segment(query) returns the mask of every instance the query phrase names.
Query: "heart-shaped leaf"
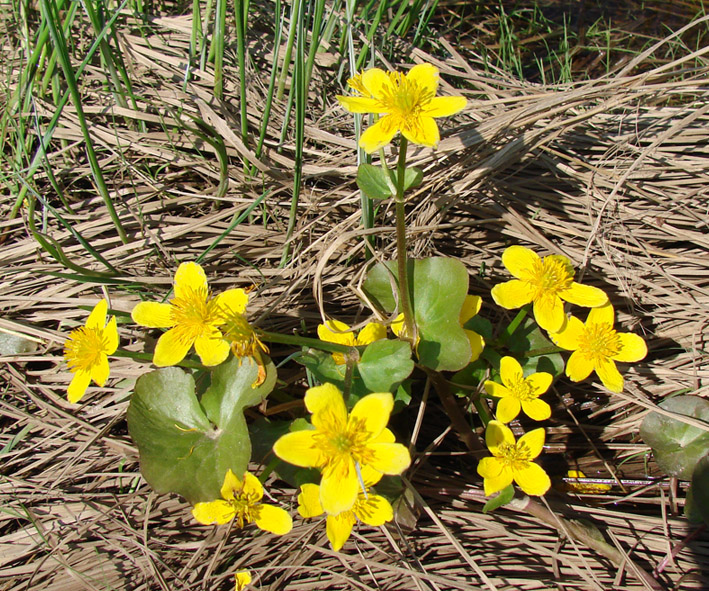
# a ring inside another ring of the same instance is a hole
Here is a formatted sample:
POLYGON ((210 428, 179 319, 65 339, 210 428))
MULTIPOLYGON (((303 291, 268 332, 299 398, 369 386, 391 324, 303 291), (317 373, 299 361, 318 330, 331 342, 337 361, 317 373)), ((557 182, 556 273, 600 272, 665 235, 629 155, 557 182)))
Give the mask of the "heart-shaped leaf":
MULTIPOLYGON (((652 411, 645 418, 640 428, 640 434, 643 439, 653 450, 657 464, 666 474, 685 480, 690 480, 697 464, 709 449, 709 431, 652 411)), ((709 401, 697 396, 677 396, 658 404, 662 408, 672 412, 701 420, 709 424, 709 401)))
POLYGON ((177 367, 162 368, 139 377, 127 414, 129 432, 139 450, 141 472, 149 484, 159 493, 174 492, 180 494, 192 504, 219 498, 221 485, 228 468, 236 474, 245 473, 251 454, 251 444, 243 410, 262 401, 274 387, 277 372, 271 361, 267 359, 265 382, 256 388, 252 387, 258 377, 258 366, 251 361, 233 358, 213 370, 211 384, 202 397, 202 404, 197 400, 193 376, 177 367))
MULTIPOLYGON (((371 199, 380 200, 390 198, 396 194, 396 181, 391 178, 389 171, 385 170, 380 166, 363 163, 358 168, 357 177, 356 181, 359 188, 363 192, 371 199)), ((418 186, 422 183, 423 174, 421 170, 415 167, 406 169, 404 177, 404 191, 418 186)))
POLYGON ((381 339, 368 345, 356 367, 366 387, 372 392, 393 392, 413 371, 414 363, 411 357, 410 345, 404 341, 381 339))

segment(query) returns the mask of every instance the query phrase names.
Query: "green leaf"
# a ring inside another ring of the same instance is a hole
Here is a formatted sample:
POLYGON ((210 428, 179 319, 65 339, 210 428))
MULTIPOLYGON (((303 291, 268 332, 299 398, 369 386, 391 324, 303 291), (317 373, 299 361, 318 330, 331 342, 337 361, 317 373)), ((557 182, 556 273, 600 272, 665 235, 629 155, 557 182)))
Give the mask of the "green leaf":
POLYGON ((411 349, 409 344, 403 341, 382 339, 369 344, 363 353, 361 359, 357 365, 359 373, 366 387, 372 392, 393 392, 412 372, 415 364, 411 358, 411 349))
MULTIPOLYGON (((371 199, 380 200, 390 198, 396 194, 396 186, 388 171, 379 166, 363 163, 358 168, 357 177, 356 181, 359 188, 363 192, 371 199)), ((422 171, 418 168, 406 168, 404 179, 404 190, 417 187, 421 184, 423 176, 422 171)))
POLYGON ((557 377, 563 373, 565 366, 564 360, 558 349, 545 335, 532 318, 526 317, 511 336, 507 344, 508 348, 521 363, 525 376, 537 372, 545 372, 557 377))
POLYGON ((507 504, 514 498, 514 486, 510 484, 496 495, 496 496, 489 499, 485 504, 482 510, 483 513, 487 513, 507 504))
POLYGON ((183 496, 192 504, 219 498, 221 485, 228 468, 238 475, 245 473, 251 454, 251 444, 243 410, 262 401, 274 387, 277 372, 271 361, 267 359, 265 382, 256 388, 252 387, 258 376, 258 366, 250 361, 233 358, 213 370, 211 384, 203 396, 201 405, 195 394, 195 383, 192 375, 177 367, 163 368, 139 377, 127 412, 128 430, 139 450, 141 471, 147 482, 159 493, 175 492, 183 496))
MULTIPOLYGON (((677 477, 684 480, 690 480, 697 464, 709 449, 709 431, 691 425, 671 417, 652 412, 645 417, 640 429, 640 434, 643 439, 653 450, 657 464, 667 475, 677 477)), ((709 401, 697 396, 677 396, 658 404, 662 409, 704 421, 709 429, 709 401)))
POLYGON ((692 491, 692 500, 693 512, 700 517, 709 526, 709 455, 704 455, 697 463, 693 472, 690 490, 692 491))
MULTIPOLYGON (((457 259, 435 257, 407 262, 411 287, 411 297, 419 339, 417 354, 421 364, 438 371, 457 371, 466 366, 470 360, 471 354, 470 343, 460 323, 460 313, 468 288, 468 276, 464 265, 457 259)), ((396 305, 392 285, 395 262, 375 265, 370 271, 362 287, 372 303, 391 313, 396 305)))

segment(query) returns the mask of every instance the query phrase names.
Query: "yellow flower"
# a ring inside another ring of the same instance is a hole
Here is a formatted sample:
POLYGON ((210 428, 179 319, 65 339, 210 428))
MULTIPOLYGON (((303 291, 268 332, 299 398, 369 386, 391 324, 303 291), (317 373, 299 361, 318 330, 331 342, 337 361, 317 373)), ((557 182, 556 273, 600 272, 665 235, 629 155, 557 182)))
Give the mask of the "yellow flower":
POLYGON ((478 474, 484 478, 484 493, 488 496, 505 488, 513 482, 517 483, 526 494, 536 496, 545 494, 550 487, 551 483, 547 474, 540 466, 532 461, 542 452, 545 436, 543 427, 524 434, 518 442, 509 428, 498 420, 489 421, 486 431, 486 443, 493 456, 484 458, 479 462, 477 469, 478 474))
POLYGON ((560 255, 552 255, 541 258, 531 250, 525 247, 517 245, 506 248, 502 256, 502 261, 505 266, 516 279, 494 286, 491 293, 493 298, 499 306, 509 309, 518 308, 532 302, 535 320, 539 326, 550 332, 556 332, 562 329, 565 319, 562 300, 585 307, 595 307, 603 305, 608 301, 607 295, 600 289, 590 286, 579 284, 573 280, 575 272, 568 258, 560 255))
POLYGON ((410 456, 406 447, 396 443, 393 433, 386 427, 394 402, 391 393, 375 393, 367 395, 357 402, 349 415, 341 392, 331 383, 309 389, 306 393, 305 405, 312 414, 312 423, 315 429, 290 432, 278 439, 274 445, 274 452, 281 459, 297 466, 318 468, 322 470, 320 498, 323 509, 329 514, 338 514, 352 508, 361 487, 358 473, 367 467, 384 474, 395 475, 401 474, 410 464, 410 456))
POLYGON ((500 374, 502 384, 487 380, 484 384, 485 389, 489 395, 499 398, 496 414, 497 419, 503 423, 507 423, 516 418, 521 409, 531 418, 538 421, 548 419, 551 415, 551 408, 546 402, 539 400, 539 396, 547 391, 554 377, 548 373, 540 372, 524 377, 522 368, 518 361, 512 357, 506 356, 501 359, 500 374))
MULTIPOLYGON (((482 304, 482 298, 478 296, 467 295, 460 312, 459 321, 462 327, 479 312, 482 304)), ((485 346, 485 342, 483 337, 474 331, 463 328, 468 338, 471 348, 471 357, 470 362, 477 361, 485 346)), ((404 328, 404 316, 401 312, 391 324, 392 331, 398 336, 402 335, 404 328)), ((418 345, 419 340, 418 336, 415 345, 418 345)))
POLYGON ((252 578, 250 573, 247 569, 243 571, 239 571, 235 573, 235 591, 242 591, 252 582, 252 578))
MULTIPOLYGON (((360 346, 367 345, 378 340, 386 338, 386 328, 381 324, 375 322, 369 323, 355 336, 348 325, 336 320, 329 320, 324 324, 320 324, 317 329, 318 337, 323 341, 351 346, 360 346)), ((338 365, 342 365, 346 362, 343 353, 333 353, 332 357, 338 365)))
MULTIPOLYGON (((384 497, 374 494, 370 489, 382 476, 373 472, 371 477, 363 477, 364 490, 360 489, 354 504, 350 510, 344 511, 336 515, 328 514, 326 520, 326 533, 333 549, 338 552, 350 537, 352 529, 358 519, 368 525, 378 527, 393 519, 393 510, 389 502, 384 497)), ((320 486, 315 484, 303 484, 298 499, 298 513, 305 518, 316 517, 324 513, 320 500, 320 486)))
POLYGON ((193 517, 200 523, 205 525, 214 524, 222 525, 236 518, 237 527, 242 528, 244 524, 253 522, 261 529, 277 535, 282 535, 289 532, 292 528, 292 520, 289 514, 282 508, 260 502, 263 496, 263 488, 259 480, 252 474, 246 471, 242 482, 229 468, 227 472, 220 492, 222 498, 214 501, 197 503, 192 510, 193 517))
POLYGON ((614 320, 613 306, 609 303, 604 306, 591 310, 584 325, 576 316, 570 318, 560 333, 550 333, 550 337, 557 346, 574 351, 566 363, 566 375, 574 382, 582 381, 595 371, 606 388, 614 392, 621 392, 625 382, 614 362, 634 362, 642 360, 647 355, 647 346, 640 336, 630 333, 619 333, 613 328, 614 320))
POLYGON ((102 388, 109 376, 110 370, 107 356, 112 354, 117 350, 119 339, 117 329, 116 318, 112 316, 106 324, 108 304, 106 300, 102 298, 94 307, 87 320, 86 325, 72 330, 64 346, 64 356, 70 371, 75 374, 68 388, 68 399, 70 403, 76 403, 82 398, 91 380, 102 388))
POLYGON ((193 345, 203 364, 209 366, 219 365, 228 357, 230 344, 223 336, 219 328, 223 325, 228 314, 244 314, 249 297, 243 289, 230 289, 215 297, 210 296, 206 276, 201 266, 192 262, 180 264, 175 275, 174 288, 175 297, 169 303, 143 302, 136 305, 132 313, 133 320, 139 325, 151 328, 170 328, 158 340, 155 350, 153 362, 160 367, 175 365, 182 361, 193 345))
POLYGON ((252 359, 258 365, 258 376, 252 387, 257 387, 265 381, 266 377, 266 370, 262 354, 270 352, 268 347, 262 343, 257 333, 246 319, 243 313, 228 311, 225 315, 224 324, 221 330, 225 339, 229 344, 234 355, 240 360, 246 357, 252 359))
POLYGON ((377 68, 371 68, 348 80, 348 84, 358 95, 349 97, 338 95, 336 98, 345 109, 353 113, 371 113, 383 115, 378 121, 367 129, 360 138, 359 144, 366 152, 371 153, 388 144, 399 130, 411 142, 434 148, 440 140, 439 130, 434 118, 453 115, 463 109, 468 101, 462 96, 436 97, 439 79, 439 71, 435 66, 428 64, 419 64, 410 69, 406 75, 399 72, 386 72, 377 68))

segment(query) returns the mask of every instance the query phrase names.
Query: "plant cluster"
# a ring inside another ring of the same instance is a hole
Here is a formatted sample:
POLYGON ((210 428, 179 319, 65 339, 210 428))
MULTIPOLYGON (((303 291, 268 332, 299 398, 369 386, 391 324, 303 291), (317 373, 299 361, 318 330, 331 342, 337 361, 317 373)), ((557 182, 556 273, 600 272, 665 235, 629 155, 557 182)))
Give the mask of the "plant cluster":
MULTIPOLYGON (((603 290, 577 282, 570 259, 556 254, 542 257, 524 246, 509 246, 501 259, 513 278, 492 288, 491 300, 504 310, 519 310, 508 323, 495 327, 480 314, 484 298, 469 294, 469 272, 460 260, 442 257, 409 259, 406 244, 406 191, 423 183, 423 171, 407 166, 408 142, 434 148, 441 139, 436 118, 453 115, 466 107, 465 97, 438 96, 439 72, 434 66, 420 63, 404 74, 371 67, 348 81, 353 93, 336 98, 348 112, 373 114, 373 122, 358 140, 367 154, 379 153, 379 162, 360 165, 356 184, 370 200, 393 199, 396 215, 396 259, 371 265, 362 288, 374 319, 358 332, 334 318, 319 325, 316 338, 268 333, 249 322, 249 292, 239 288, 212 294, 203 268, 195 262, 184 262, 176 269, 173 291, 162 301, 142 301, 133 308, 132 320, 143 328, 164 330, 154 346, 152 361, 158 368, 138 378, 127 414, 129 432, 139 449, 141 474, 156 491, 180 493, 192 506, 193 519, 204 525, 233 523, 240 528, 251 524, 278 536, 292 529, 292 517, 284 508, 263 501, 263 484, 272 472, 298 488, 298 512, 304 519, 325 516, 326 534, 335 551, 343 548, 357 522, 379 527, 394 518, 393 498, 375 487, 404 474, 412 462, 410 451, 387 426, 397 405, 409 404, 421 375, 445 384, 438 395, 450 397, 449 387, 469 401, 490 453, 476 465, 487 497, 489 510, 512 500, 515 482, 526 495, 543 496, 551 486, 550 477, 535 460, 542 452, 546 433, 542 425, 516 438, 508 425, 522 413, 541 424, 553 413, 543 395, 563 372, 572 381, 585 380, 593 371, 608 390, 620 392, 624 384, 615 362, 637 362, 648 352, 641 337, 615 329, 613 308, 603 290), (303 401, 310 420, 247 422, 243 410, 261 403, 277 386, 277 371, 265 343, 297 344, 302 349, 296 357, 317 384, 307 390, 303 401), (253 445, 273 451, 259 458, 269 462, 258 477, 248 471, 253 445), (400 133, 397 161, 390 165, 384 149, 400 133), (590 309, 584 320, 566 314, 565 303, 590 309)), ((108 301, 100 300, 83 326, 71 332, 65 344, 65 359, 74 376, 68 391, 70 402, 80 401, 91 381, 102 387, 110 375, 108 358, 116 353, 120 342, 115 317, 107 321, 108 301)), ((244 571, 235 574, 236 589, 249 585, 252 575, 244 571)))

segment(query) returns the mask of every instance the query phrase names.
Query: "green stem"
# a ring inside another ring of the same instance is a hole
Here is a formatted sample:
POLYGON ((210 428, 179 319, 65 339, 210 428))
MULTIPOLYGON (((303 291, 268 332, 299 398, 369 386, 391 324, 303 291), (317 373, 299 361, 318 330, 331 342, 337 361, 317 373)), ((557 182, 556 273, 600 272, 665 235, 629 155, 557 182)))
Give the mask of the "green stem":
POLYGON ((328 342, 313 338, 294 335, 287 335, 265 331, 258 329, 258 336, 267 342, 299 346, 306 346, 333 353, 342 353, 346 355, 352 350, 351 346, 328 342))
POLYGON ((406 165, 407 139, 402 135, 399 150, 399 155, 397 165, 397 181, 395 201, 396 207, 396 239, 399 297, 404 317, 404 337, 412 342, 416 342, 416 330, 410 298, 407 262, 406 233, 405 207, 404 190, 406 165))
POLYGON ((503 332, 497 340, 496 345, 501 346, 505 344, 514 333, 527 315, 532 304, 527 304, 521 308, 515 317, 503 331, 503 332))
MULTIPOLYGON (((147 353, 135 352, 118 349, 110 356, 113 357, 128 358, 152 363, 153 359, 153 353, 147 353)), ((205 369, 205 366, 201 363, 185 359, 176 365, 176 366, 194 369, 205 369)))

